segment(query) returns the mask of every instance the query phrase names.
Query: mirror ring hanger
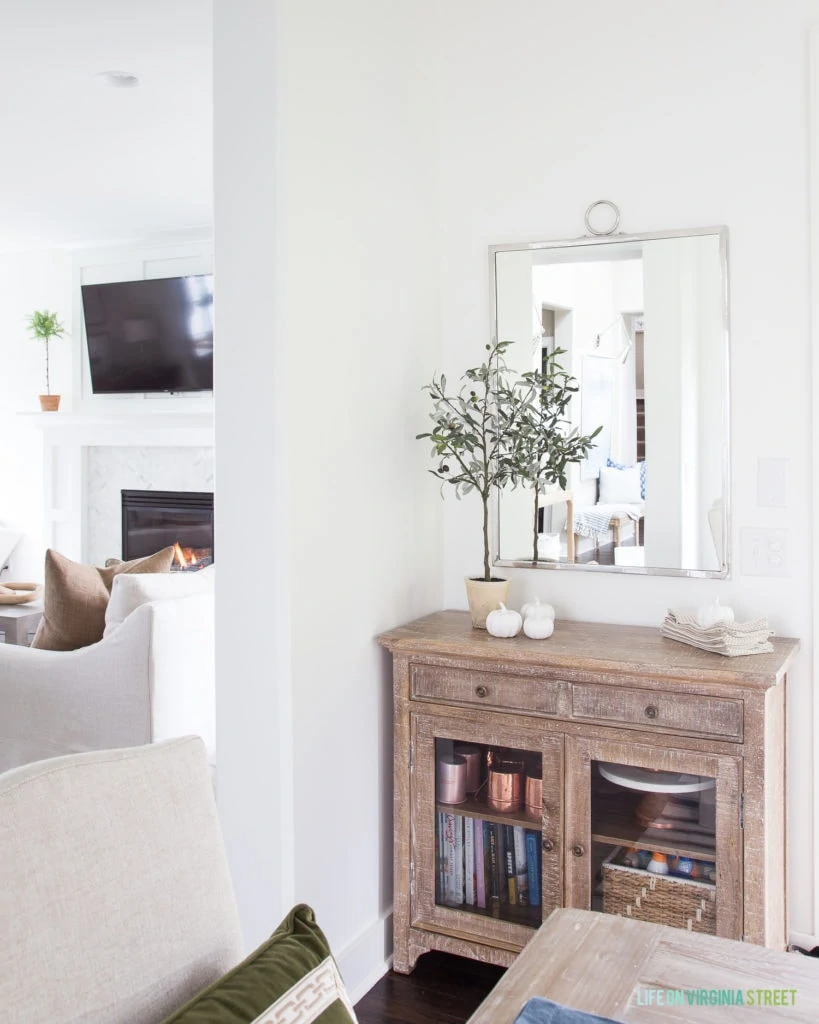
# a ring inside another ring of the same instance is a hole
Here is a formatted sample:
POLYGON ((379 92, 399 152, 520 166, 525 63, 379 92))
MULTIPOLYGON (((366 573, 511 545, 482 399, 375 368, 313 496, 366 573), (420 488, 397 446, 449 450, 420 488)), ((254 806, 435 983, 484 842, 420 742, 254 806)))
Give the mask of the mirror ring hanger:
POLYGON ((585 225, 589 234, 597 236, 604 236, 614 234, 618 229, 620 222, 620 211, 616 204, 608 200, 599 200, 592 203, 587 209, 585 213, 585 225), (614 219, 612 224, 606 230, 600 230, 593 228, 590 219, 593 210, 597 207, 609 207, 613 215, 614 219))

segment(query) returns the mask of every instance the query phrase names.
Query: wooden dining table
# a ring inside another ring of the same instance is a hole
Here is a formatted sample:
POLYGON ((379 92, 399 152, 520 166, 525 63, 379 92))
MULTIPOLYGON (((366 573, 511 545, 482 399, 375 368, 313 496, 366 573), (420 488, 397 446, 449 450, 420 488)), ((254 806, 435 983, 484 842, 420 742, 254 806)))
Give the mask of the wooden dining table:
POLYGON ((816 1024, 819 1020, 819 959, 812 957, 590 911, 566 908, 554 911, 471 1018, 467 1024, 511 1024, 529 998, 539 996, 568 1007, 631 1024, 734 1024, 738 1022, 816 1024))

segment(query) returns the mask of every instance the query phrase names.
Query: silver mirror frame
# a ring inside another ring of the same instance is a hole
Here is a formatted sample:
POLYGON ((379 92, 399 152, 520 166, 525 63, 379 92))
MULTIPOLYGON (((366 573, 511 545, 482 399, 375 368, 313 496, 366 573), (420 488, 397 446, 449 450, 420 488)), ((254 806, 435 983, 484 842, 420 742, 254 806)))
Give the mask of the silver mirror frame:
POLYGON ((705 228, 673 230, 638 234, 616 234, 587 236, 571 239, 493 245, 489 247, 490 320, 492 342, 497 340, 496 254, 502 252, 590 246, 602 247, 613 244, 709 235, 717 235, 719 239, 720 265, 722 274, 722 341, 725 372, 725 397, 722 420, 725 441, 722 462, 724 512, 723 521, 723 567, 718 570, 695 570, 657 567, 592 565, 580 563, 538 562, 500 559, 500 491, 496 492, 492 500, 491 549, 490 556, 492 564, 499 567, 577 571, 581 572, 725 579, 731 576, 731 455, 730 410, 731 406, 728 253, 728 227, 722 226, 705 228))

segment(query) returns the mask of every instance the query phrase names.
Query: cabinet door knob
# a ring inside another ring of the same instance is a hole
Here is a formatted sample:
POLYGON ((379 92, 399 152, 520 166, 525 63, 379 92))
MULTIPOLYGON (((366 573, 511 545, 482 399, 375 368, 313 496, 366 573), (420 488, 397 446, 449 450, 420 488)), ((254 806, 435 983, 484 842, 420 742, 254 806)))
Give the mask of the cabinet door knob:
POLYGON ((547 852, 551 852, 554 848, 554 844, 552 840, 548 838, 544 838, 542 841, 542 847, 543 851, 547 852))
POLYGON ((485 698, 488 694, 488 687, 480 685, 475 688, 476 695, 480 698, 485 698))
POLYGON ((572 847, 571 851, 573 855, 578 858, 582 857, 585 852, 584 846, 580 844, 577 844, 572 847))
POLYGON ((646 717, 653 720, 657 718, 659 713, 657 706, 653 705, 648 705, 645 709, 645 713, 646 717))

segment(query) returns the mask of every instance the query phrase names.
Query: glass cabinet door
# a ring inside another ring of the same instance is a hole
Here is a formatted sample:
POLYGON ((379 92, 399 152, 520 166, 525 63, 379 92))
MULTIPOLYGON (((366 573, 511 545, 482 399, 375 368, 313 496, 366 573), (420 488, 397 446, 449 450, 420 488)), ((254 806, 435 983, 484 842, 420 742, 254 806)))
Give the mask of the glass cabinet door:
POLYGON ((567 881, 572 905, 699 932, 739 938, 742 933, 741 910, 742 881, 738 854, 740 821, 739 761, 734 758, 576 738, 568 740, 568 754, 576 783, 567 794, 567 817, 571 825, 567 839, 567 881))
POLYGON ((523 729, 463 723, 456 719, 413 714, 413 820, 416 824, 412 871, 412 912, 415 924, 443 926, 455 931, 499 939, 522 948, 542 921, 560 901, 560 810, 562 791, 562 737, 545 737, 523 729))

